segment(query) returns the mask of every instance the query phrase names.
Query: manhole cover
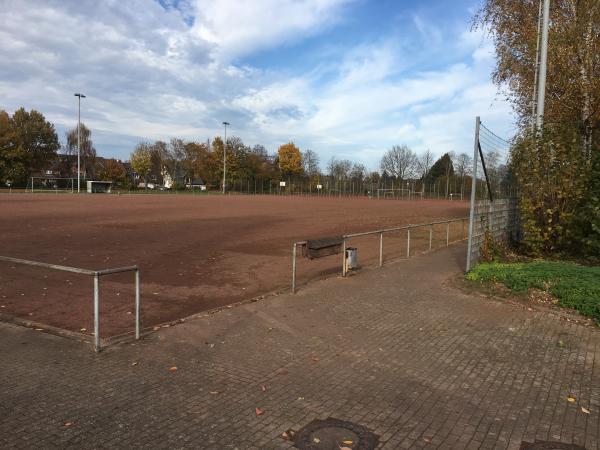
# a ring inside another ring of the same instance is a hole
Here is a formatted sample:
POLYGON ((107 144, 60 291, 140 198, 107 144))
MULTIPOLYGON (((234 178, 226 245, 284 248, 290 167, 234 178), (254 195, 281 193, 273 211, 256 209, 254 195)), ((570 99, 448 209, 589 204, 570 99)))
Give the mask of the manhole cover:
POLYGON ((584 447, 573 444, 569 444, 557 442, 547 441, 541 441, 537 440, 533 443, 530 443, 523 441, 521 445, 520 450, 586 450, 584 447))
POLYGON ((305 450, 338 450, 345 447, 355 450, 373 450, 378 444, 378 437, 368 429, 357 424, 333 418, 329 418, 325 420, 314 420, 297 432, 294 438, 295 445, 298 449, 305 450))

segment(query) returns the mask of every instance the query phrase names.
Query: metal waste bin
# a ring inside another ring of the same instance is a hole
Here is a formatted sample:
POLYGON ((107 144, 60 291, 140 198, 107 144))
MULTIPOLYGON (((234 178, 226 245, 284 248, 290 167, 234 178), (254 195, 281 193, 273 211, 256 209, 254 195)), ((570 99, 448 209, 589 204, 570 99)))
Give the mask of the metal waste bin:
POLYGON ((348 247, 347 249, 346 247, 345 262, 345 271, 353 270, 358 268, 358 252, 357 248, 353 247, 348 247))

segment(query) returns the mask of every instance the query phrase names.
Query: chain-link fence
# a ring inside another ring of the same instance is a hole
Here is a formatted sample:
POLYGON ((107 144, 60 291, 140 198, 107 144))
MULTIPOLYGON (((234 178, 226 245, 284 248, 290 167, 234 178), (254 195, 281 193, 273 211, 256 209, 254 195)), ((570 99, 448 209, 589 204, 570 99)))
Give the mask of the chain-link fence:
MULTIPOLYGON (((284 181, 273 179, 255 179, 232 181, 228 183, 227 192, 231 194, 258 195, 292 195, 324 197, 363 197, 384 200, 388 199, 405 200, 438 199, 459 200, 468 200, 470 193, 470 186, 463 178, 469 178, 451 175, 448 179, 441 177, 436 181, 431 183, 426 183, 420 180, 409 180, 403 181, 395 179, 382 180, 375 182, 364 180, 337 180, 332 177, 325 176, 318 180, 294 179, 284 181)), ((220 192, 209 187, 206 193, 220 192)))
POLYGON ((497 135, 484 125, 477 116, 476 123, 472 178, 468 249, 466 268, 467 272, 489 252, 488 244, 492 242, 512 243, 520 239, 520 226, 518 204, 518 192, 514 178, 510 168, 510 155, 511 143, 497 135))

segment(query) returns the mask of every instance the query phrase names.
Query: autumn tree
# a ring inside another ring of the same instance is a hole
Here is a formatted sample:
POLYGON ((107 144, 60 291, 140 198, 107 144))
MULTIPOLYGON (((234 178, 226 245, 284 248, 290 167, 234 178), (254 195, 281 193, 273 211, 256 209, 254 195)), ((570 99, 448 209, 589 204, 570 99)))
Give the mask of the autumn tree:
POLYGON ((293 142, 281 145, 278 149, 278 165, 283 174, 288 175, 293 175, 302 173, 303 168, 302 165, 302 158, 300 150, 293 142))
POLYGON ((126 171, 124 166, 119 160, 113 159, 106 159, 98 168, 98 176, 99 180, 106 181, 112 181, 116 183, 124 183, 126 180, 126 171))
POLYGON ((147 180, 151 170, 152 170, 152 155, 149 143, 139 143, 136 147, 130 158, 132 167, 139 177, 144 180, 144 182, 147 186, 147 180))
MULTIPOLYGON (((512 155, 514 171, 521 195, 521 210, 526 245, 532 253, 566 251, 584 253, 600 248, 600 218, 588 207, 599 202, 594 193, 597 182, 596 162, 599 157, 598 135, 600 119, 600 59, 597 54, 600 43, 600 9, 596 0, 556 0, 551 3, 548 51, 546 96, 542 130, 534 130, 534 88, 538 39, 538 1, 485 0, 473 23, 489 31, 494 41, 496 53, 496 67, 492 78, 506 93, 512 103, 520 125, 519 133, 512 155), (578 190, 579 183, 583 183, 588 189, 578 190)), ((511 168, 500 168, 510 177, 511 168)))

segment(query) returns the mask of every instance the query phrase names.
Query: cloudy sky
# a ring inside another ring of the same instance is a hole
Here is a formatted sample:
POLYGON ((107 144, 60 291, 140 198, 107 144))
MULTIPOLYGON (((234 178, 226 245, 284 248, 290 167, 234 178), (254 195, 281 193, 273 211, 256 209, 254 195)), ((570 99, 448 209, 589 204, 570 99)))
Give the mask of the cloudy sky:
POLYGON ((221 121, 231 122, 230 132, 251 145, 262 143, 272 152, 281 144, 293 140, 302 150, 309 148, 319 153, 323 165, 333 156, 359 161, 376 170, 382 153, 392 145, 406 143, 418 152, 428 148, 438 155, 450 150, 471 152, 475 115, 500 135, 510 136, 515 125, 509 106, 490 80, 494 51, 482 32, 471 32, 470 21, 479 0, 262 0, 0 0, 0 107, 12 113, 16 108, 37 109, 55 124, 62 141, 66 130, 76 125, 77 107, 74 91, 88 95, 82 102, 82 121, 91 128, 94 143, 100 155, 127 159, 136 142, 175 138, 203 140, 222 133, 221 121))

